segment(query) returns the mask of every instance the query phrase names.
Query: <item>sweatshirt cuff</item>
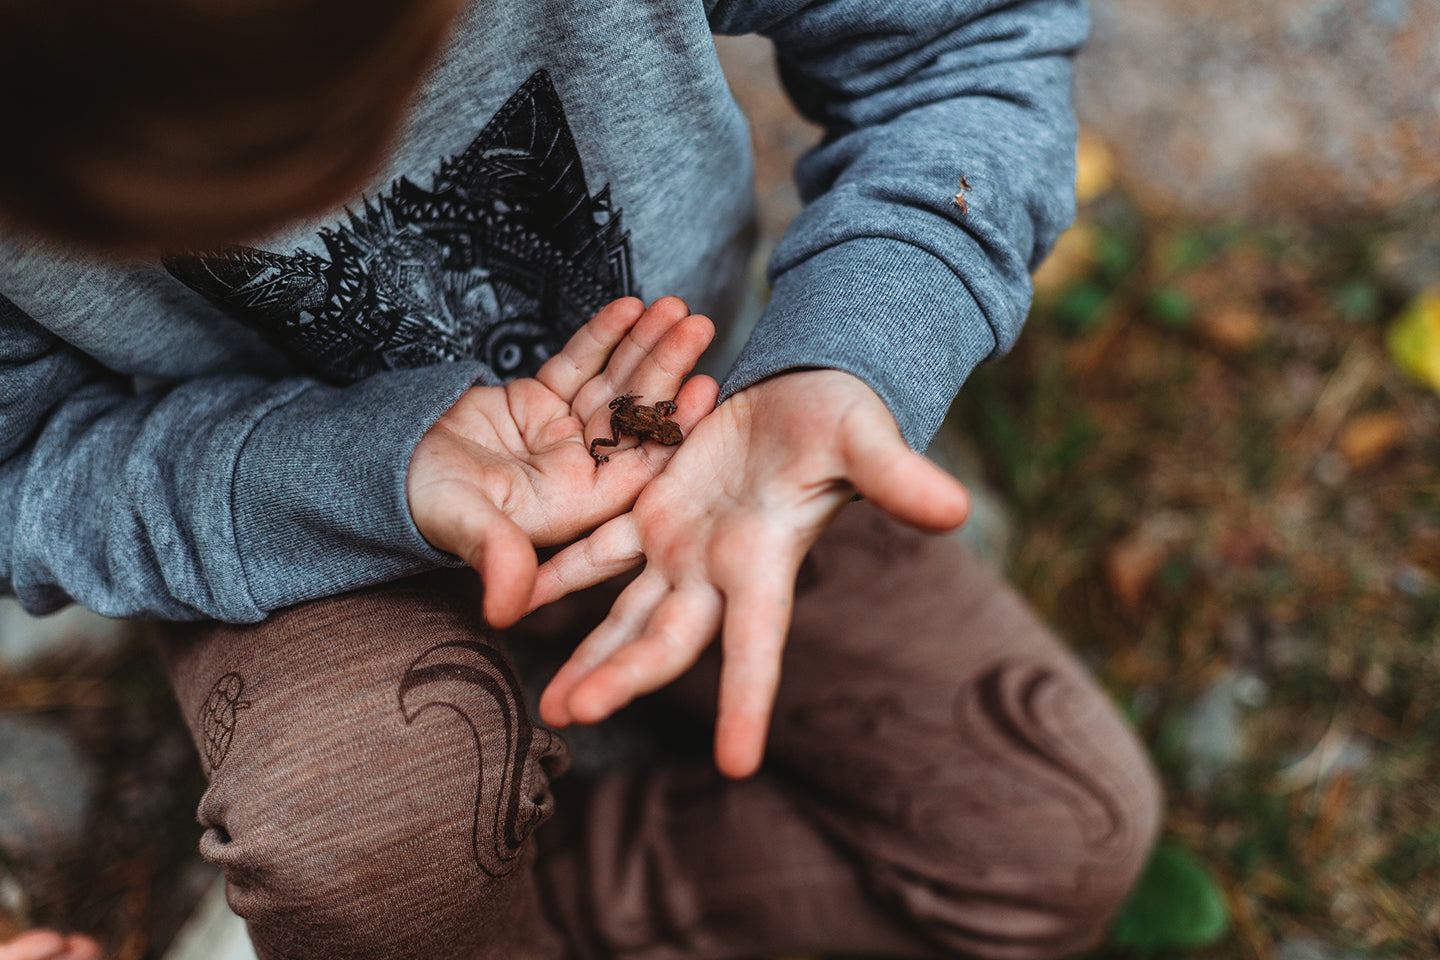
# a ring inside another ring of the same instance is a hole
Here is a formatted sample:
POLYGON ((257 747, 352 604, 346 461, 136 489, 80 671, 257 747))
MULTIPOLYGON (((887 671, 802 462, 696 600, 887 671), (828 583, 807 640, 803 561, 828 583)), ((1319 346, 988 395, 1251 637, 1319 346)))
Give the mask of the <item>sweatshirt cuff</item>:
POLYGON ((860 238, 833 245, 775 277, 770 303, 723 385, 721 400, 763 379, 788 370, 829 367, 851 373, 870 385, 887 405, 912 449, 924 451, 938 430, 953 399, 973 368, 996 351, 997 337, 961 278, 943 261, 914 244, 884 238, 860 238))
POLYGON ((267 612, 297 603, 369 586, 437 567, 463 565, 457 558, 433 549, 415 527, 407 502, 406 475, 411 456, 422 435, 471 385, 495 379, 482 363, 466 361, 410 370, 383 372, 342 388, 317 383, 268 413, 247 438, 236 465, 232 504, 235 536, 246 580, 256 606, 267 612))

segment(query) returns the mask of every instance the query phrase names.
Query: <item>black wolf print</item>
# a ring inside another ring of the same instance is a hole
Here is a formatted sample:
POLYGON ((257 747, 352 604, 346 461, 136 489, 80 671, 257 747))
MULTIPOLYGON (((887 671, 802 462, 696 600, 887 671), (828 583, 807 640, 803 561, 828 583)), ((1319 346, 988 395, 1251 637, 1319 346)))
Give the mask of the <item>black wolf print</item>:
POLYGON ((590 196, 579 154, 557 93, 545 70, 525 81, 463 153, 443 162, 428 191, 403 177, 340 225, 320 232, 328 256, 299 251, 289 255, 241 246, 165 257, 169 273, 263 334, 304 367, 342 384, 381 370, 410 368, 455 359, 482 359, 502 380, 531 374, 606 302, 640 293, 632 277, 629 238, 605 188, 590 196))
POLYGON ((547 738, 540 753, 549 756, 554 733, 534 729, 528 719, 519 684, 511 669, 494 649, 470 640, 440 644, 423 653, 405 672, 399 688, 400 709, 408 726, 430 707, 443 707, 455 712, 471 727, 479 767, 471 845, 477 866, 492 878, 506 875, 516 866, 522 845, 531 832, 550 812, 550 797, 527 797, 525 775, 536 736, 547 738))

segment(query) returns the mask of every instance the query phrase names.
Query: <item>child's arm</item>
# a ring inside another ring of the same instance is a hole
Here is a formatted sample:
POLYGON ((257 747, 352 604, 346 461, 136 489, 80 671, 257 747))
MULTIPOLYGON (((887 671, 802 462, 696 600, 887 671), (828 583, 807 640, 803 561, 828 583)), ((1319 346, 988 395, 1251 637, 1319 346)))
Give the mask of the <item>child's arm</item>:
POLYGON ((534 602, 543 602, 645 561, 646 569, 621 598, 625 617, 612 616, 587 638, 544 695, 541 714, 551 723, 598 720, 635 696, 677 677, 720 632, 724 658, 715 751, 720 768, 733 776, 752 773, 760 763, 800 559, 856 489, 901 520, 933 530, 959 525, 968 506, 962 488, 911 450, 926 446, 972 367, 1011 345, 1030 304, 1029 273, 1073 216, 1074 121, 1069 102, 1072 57, 1088 26, 1080 0, 935 0, 923 4, 866 0, 707 0, 716 32, 760 31, 775 39, 786 84, 802 111, 827 126, 826 139, 803 158, 796 172, 806 206, 770 263, 773 299, 722 390, 730 398, 701 426, 632 510, 543 567, 534 602))
MULTIPOLYGON (((136 394, 129 381, 64 342, 0 296, 0 583, 35 613, 53 610, 73 600, 110 616, 254 622, 276 608, 459 562, 428 543, 411 517, 406 469, 423 435, 461 400, 486 395, 470 386, 487 374, 482 364, 469 362, 382 373, 340 389, 301 376, 282 379, 237 375, 203 377, 136 394)), ((594 523, 627 508, 642 481, 620 456, 599 471, 576 437, 577 463, 594 488, 589 499, 566 508, 594 523)), ((652 389, 673 391, 707 339, 708 320, 684 320, 683 308, 661 323, 700 332, 674 352, 675 340, 661 335, 652 345, 671 362, 652 389)), ((551 471, 533 471, 537 492, 569 494, 551 471)), ((657 470, 665 455, 648 451, 627 458, 657 470)), ((603 343, 579 352, 598 370, 603 343)), ((592 435, 609 434, 597 413, 585 425, 592 435)), ((604 371, 589 393, 608 389, 615 370, 604 371)), ((580 391, 575 406, 607 402, 580 391)), ((706 405, 704 381, 687 395, 706 405)))
POLYGON ((786 89, 803 112, 826 128, 826 138, 797 163, 796 180, 806 205, 769 262, 772 301, 722 388, 723 397, 781 371, 819 366, 848 370, 870 385, 885 401, 913 449, 926 448, 964 380, 978 363, 1009 350, 1020 331, 1031 301, 1030 274, 1073 218, 1076 122, 1071 103, 1072 59, 1089 30, 1084 0, 929 0, 913 3, 866 0, 707 0, 712 26, 720 33, 759 31, 775 41, 786 89))

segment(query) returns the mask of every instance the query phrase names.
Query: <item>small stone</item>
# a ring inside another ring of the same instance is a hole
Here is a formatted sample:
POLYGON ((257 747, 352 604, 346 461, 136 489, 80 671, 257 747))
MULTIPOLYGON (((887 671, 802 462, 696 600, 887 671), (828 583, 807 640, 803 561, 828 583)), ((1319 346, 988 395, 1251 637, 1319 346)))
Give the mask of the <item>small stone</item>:
POLYGON ((29 926, 29 899, 19 880, 0 869, 0 942, 7 936, 12 935, 29 926))
POLYGON ((1245 707, 1256 708, 1262 706, 1268 698, 1269 692, 1269 686, 1260 678, 1250 674, 1243 674, 1236 679, 1233 689, 1233 695, 1236 701, 1245 707))
POLYGON ((1362 771, 1374 761, 1374 751, 1367 742, 1338 723, 1333 723, 1309 752, 1276 773, 1276 780, 1282 790, 1309 789, 1326 785, 1340 774, 1362 771))
POLYGON ((67 607, 55 613, 38 617, 30 614, 12 597, 0 597, 0 667, 16 671, 25 670, 44 657, 79 653, 107 655, 135 630, 134 624, 101 616, 78 606, 67 607))
POLYGON ((984 478, 983 459, 977 447, 962 433, 946 425, 938 432, 925 454, 964 485, 970 497, 971 510, 966 522, 954 535, 980 559, 994 569, 1004 570, 1008 562, 1012 532, 1010 514, 1004 500, 984 478))
POLYGON ((1190 762, 1186 780, 1192 788, 1206 790, 1213 786, 1221 776, 1239 763, 1245 757, 1244 736, 1241 727, 1241 707, 1251 705, 1246 701, 1263 702, 1269 690, 1258 677, 1232 670, 1222 675, 1191 705, 1184 718, 1184 746, 1190 762))
POLYGON ((0 756, 5 759, 0 771, 0 858, 20 859, 43 858, 48 854, 81 842, 95 790, 94 778, 88 763, 65 732, 41 720, 0 715, 0 756))
POLYGON ((1390 577, 1390 584, 1399 592, 1413 598, 1419 598, 1424 596, 1434 588, 1436 580, 1423 570, 1411 564, 1399 564, 1392 571, 1390 577))
POLYGON ((1279 945, 1276 955, 1276 960, 1363 960, 1357 955, 1319 939, 1308 936, 1300 936, 1285 940, 1279 945))

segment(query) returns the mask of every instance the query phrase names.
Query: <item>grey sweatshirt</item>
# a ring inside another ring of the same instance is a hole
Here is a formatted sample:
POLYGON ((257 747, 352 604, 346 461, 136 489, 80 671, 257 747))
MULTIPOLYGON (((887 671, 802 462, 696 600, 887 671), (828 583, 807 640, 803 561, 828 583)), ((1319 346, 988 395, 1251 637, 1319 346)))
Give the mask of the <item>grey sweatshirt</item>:
POLYGON ((924 449, 971 369, 1014 343, 1030 301, 1029 273, 1073 216, 1074 120, 1070 109, 1071 59, 1088 28, 1081 0, 476 0, 417 99, 405 139, 385 172, 348 211, 296 225, 251 247, 172 254, 159 263, 99 264, 13 236, 0 236, 0 580, 34 613, 75 601, 110 616, 255 622, 273 609, 457 562, 431 548, 416 531, 405 502, 405 468, 420 436, 467 387, 529 374, 599 307, 615 297, 677 295, 721 321, 744 269, 752 210, 748 130, 720 70, 711 34, 763 33, 773 40, 794 102, 828 131, 796 170, 805 208, 771 259, 771 302, 723 384, 723 397, 782 370, 822 366, 853 372, 880 393, 912 446, 924 449), (970 186, 965 213, 954 201, 963 175, 970 186))

